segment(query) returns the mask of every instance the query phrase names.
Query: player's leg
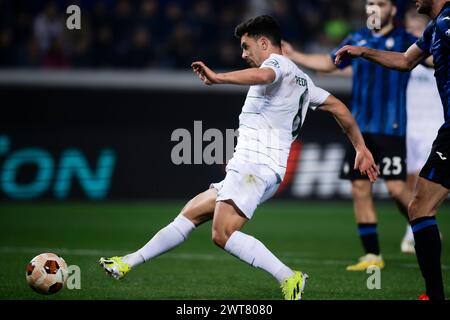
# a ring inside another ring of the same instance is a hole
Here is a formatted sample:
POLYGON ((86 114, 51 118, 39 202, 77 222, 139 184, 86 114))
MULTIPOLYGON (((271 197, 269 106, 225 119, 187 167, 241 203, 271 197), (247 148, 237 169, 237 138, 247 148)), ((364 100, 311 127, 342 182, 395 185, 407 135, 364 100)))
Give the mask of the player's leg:
MULTIPOLYGON (((426 162, 426 157, 422 160, 423 156, 420 154, 420 150, 418 146, 420 143, 420 138, 414 136, 413 131, 410 127, 412 124, 408 121, 407 138, 407 174, 406 187, 408 191, 412 194, 414 194, 415 187, 418 179, 420 170, 426 162), (419 165, 419 161, 421 162, 419 165)), ((415 250, 414 245, 415 245, 413 232, 408 219, 406 226, 406 231, 404 236, 401 242, 401 252, 406 253, 410 253, 414 254, 415 250)), ((429 154, 429 149, 425 154, 429 154)))
POLYGON ((377 231, 377 217, 372 195, 372 184, 367 180, 356 180, 352 182, 352 191, 354 210, 355 219, 358 226, 358 230, 365 253, 378 255, 380 251, 379 247, 377 231))
POLYGON ((400 248, 402 253, 415 253, 414 244, 414 238, 412 230, 409 222, 408 213, 408 206, 410 202, 413 197, 413 194, 408 187, 407 183, 401 180, 386 180, 385 183, 391 197, 395 202, 399 211, 407 220, 407 225, 405 233, 401 241, 400 248))
POLYGON ((207 221, 212 219, 217 195, 217 189, 210 189, 193 198, 183 209, 179 215, 168 225, 155 234, 150 241, 138 250, 123 257, 101 258, 100 263, 107 272, 119 280, 134 267, 150 260, 176 247, 185 241, 191 232, 199 225, 207 221))
POLYGON ((188 202, 179 215, 169 225, 162 229, 143 247, 134 253, 124 257, 124 262, 129 263, 131 267, 150 260, 155 257, 176 247, 186 240, 189 235, 195 228, 203 223, 212 219, 217 193, 216 189, 210 189, 198 195, 188 202))
POLYGON ((407 183, 401 180, 386 180, 385 183, 391 197, 396 204, 398 209, 403 216, 407 219, 407 225, 405 233, 401 241, 400 246, 401 252, 406 253, 415 253, 414 244, 414 238, 412 230, 409 222, 408 213, 408 206, 413 197, 413 194, 408 187, 407 183))
POLYGON ((372 195, 372 185, 369 180, 354 180, 352 183, 352 191, 355 219, 358 227, 358 231, 365 253, 365 255, 359 259, 358 263, 347 267, 347 271, 361 271, 365 270, 372 265, 376 265, 383 269, 384 263, 380 254, 377 226, 377 217, 372 195))
POLYGON ((444 126, 440 130, 436 139, 433 144, 432 150, 424 167, 422 168, 414 199, 409 206, 409 215, 414 234, 416 246, 415 246, 417 258, 426 284, 427 294, 430 299, 443 299, 444 297, 440 259, 441 253, 441 240, 435 217, 437 209, 448 195, 450 188, 450 168, 449 164, 450 148, 450 130, 444 126))
POLYGON ((221 201, 217 203, 213 221, 212 232, 212 239, 215 244, 245 262, 255 267, 261 268, 269 273, 273 276, 281 283, 286 279, 294 275, 294 272, 284 264, 257 239, 240 231, 243 226, 248 220, 239 210, 235 204, 231 201, 221 201))
POLYGON ((222 185, 218 187, 218 193, 212 228, 212 238, 215 244, 224 249, 231 254, 252 266, 260 268, 268 272, 280 282, 284 298, 288 300, 297 300, 301 298, 305 285, 308 276, 298 271, 293 271, 279 260, 265 245, 255 238, 240 231, 242 227, 253 215, 258 205, 272 197, 278 188, 281 181, 280 177, 266 165, 256 165, 244 161, 234 160, 229 162, 227 175, 222 185))
MULTIPOLYGON (((431 147, 436 136, 434 128, 426 128, 429 133, 433 132, 433 134, 424 135, 421 130, 421 134, 416 136, 417 132, 411 130, 411 133, 407 132, 407 188, 411 194, 415 194, 415 188, 418 181, 420 172, 426 162, 431 151, 431 147)), ((415 246, 414 235, 410 224, 408 221, 405 235, 404 236, 401 243, 401 251, 404 253, 415 253, 415 246)))
MULTIPOLYGON (((401 242, 401 252, 414 254, 415 250, 414 245, 415 247, 414 237, 410 223, 408 222, 406 225, 406 230, 401 242)), ((412 194, 414 194, 415 189, 419 176, 419 171, 415 172, 408 172, 406 184, 406 186, 408 190, 412 194)), ((408 169, 409 167, 409 161, 408 163, 408 169)))
MULTIPOLYGON (((406 231, 401 243, 401 252, 415 254, 415 245, 414 236, 410 223, 408 222, 406 226, 406 231)), ((407 177, 407 188, 411 194, 414 194, 415 190, 419 177, 419 171, 412 174, 409 173, 407 177)))
POLYGON ((300 299, 303 292, 307 277, 307 275, 297 271, 292 270, 283 263, 261 242, 255 238, 240 231, 248 219, 235 204, 231 199, 227 201, 219 201, 216 206, 213 222, 212 231, 212 239, 215 244, 229 253, 250 265, 254 267, 263 269, 270 274, 279 282, 282 287, 285 299, 292 300, 300 299))
POLYGON ((401 214, 407 219, 408 217, 408 206, 411 201, 413 197, 412 192, 408 188, 406 182, 402 180, 386 180, 385 183, 388 190, 390 196, 395 202, 401 214))
POLYGON ((414 233, 416 254, 419 265, 426 284, 426 293, 431 300, 444 300, 444 294, 441 266, 441 240, 435 216, 437 210, 440 205, 448 196, 449 190, 441 185, 427 180, 423 178, 419 178, 416 189, 416 193, 414 198, 409 207, 409 215, 412 227, 414 233))
MULTIPOLYGON (((347 271, 363 271, 372 265, 377 265, 381 268, 385 265, 379 253, 380 251, 379 247, 377 227, 377 216, 372 195, 372 185, 366 176, 361 175, 359 171, 353 170, 354 166, 354 162, 356 154, 352 145, 348 144, 340 177, 345 180, 350 180, 352 184, 352 194, 355 220, 357 225, 358 231, 365 255, 359 258, 357 263, 347 267, 347 271)), ((378 156, 376 152, 378 150, 373 135, 368 134, 364 134, 364 139, 368 148, 372 153, 377 162, 378 156)))

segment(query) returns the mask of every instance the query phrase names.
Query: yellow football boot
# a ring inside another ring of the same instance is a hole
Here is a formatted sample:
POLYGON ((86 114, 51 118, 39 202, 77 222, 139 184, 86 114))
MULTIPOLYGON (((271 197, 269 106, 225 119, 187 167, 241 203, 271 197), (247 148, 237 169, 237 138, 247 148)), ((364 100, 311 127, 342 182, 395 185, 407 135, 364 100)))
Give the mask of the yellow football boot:
POLYGON ((106 258, 100 258, 99 263, 101 267, 105 270, 107 274, 113 277, 114 279, 119 280, 125 277, 125 276, 131 269, 130 265, 122 261, 122 257, 114 256, 116 257, 106 258))
POLYGON ((280 287, 282 290, 282 294, 285 300, 301 300, 307 280, 310 277, 305 273, 298 271, 294 271, 294 275, 284 280, 280 287))
POLYGON ((346 270, 349 271, 364 271, 368 268, 372 266, 375 266, 379 268, 379 269, 383 269, 385 265, 384 261, 381 255, 369 254, 366 255, 359 258, 359 262, 356 264, 347 266, 346 270))

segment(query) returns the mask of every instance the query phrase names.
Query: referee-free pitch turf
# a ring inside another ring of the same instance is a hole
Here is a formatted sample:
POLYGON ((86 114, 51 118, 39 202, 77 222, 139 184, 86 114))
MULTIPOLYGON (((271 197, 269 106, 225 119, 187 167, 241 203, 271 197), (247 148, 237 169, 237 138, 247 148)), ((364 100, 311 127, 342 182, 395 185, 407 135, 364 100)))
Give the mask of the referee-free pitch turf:
MULTIPOLYGON (((0 299, 225 299, 229 300, 258 299, 281 299, 278 283, 262 270, 251 267, 218 248, 211 242, 211 222, 199 227, 184 244, 170 252, 136 268, 123 280, 117 281, 105 275, 97 263, 100 256, 122 255, 135 250, 142 246, 160 229, 173 220, 183 206, 180 201, 125 203, 119 202, 89 203, 0 203, 0 299), (33 257, 44 252, 53 252, 62 256, 69 265, 78 265, 81 271, 81 290, 64 289, 55 295, 45 296, 37 294, 28 287, 25 278, 25 267, 33 257)), ((393 299, 416 299, 424 290, 424 284, 414 255, 400 254, 400 242, 405 230, 406 222, 392 203, 378 203, 380 245, 387 266, 381 272, 381 288, 369 290, 367 284, 370 275, 365 272, 346 272, 345 267, 363 254, 352 213, 352 204, 348 202, 311 202, 272 200, 258 208, 253 218, 242 231, 254 236, 261 241, 276 255, 291 268, 307 272, 310 277, 304 296, 304 300, 393 299)), ((450 297, 450 206, 446 202, 439 213, 438 220, 443 239, 442 263, 446 295, 450 297)))

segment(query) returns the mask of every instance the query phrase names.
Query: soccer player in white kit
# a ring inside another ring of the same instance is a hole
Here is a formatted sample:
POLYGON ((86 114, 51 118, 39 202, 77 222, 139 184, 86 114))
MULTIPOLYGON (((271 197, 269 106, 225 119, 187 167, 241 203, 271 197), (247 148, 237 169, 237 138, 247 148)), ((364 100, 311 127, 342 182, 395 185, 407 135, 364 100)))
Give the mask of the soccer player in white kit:
MULTIPOLYGON (((444 117, 442 105, 437 86, 433 68, 428 68, 422 65, 418 65, 411 73, 407 90, 407 160, 408 188, 413 192, 420 172, 427 160, 438 131, 444 122, 444 117)), ((406 14, 405 22, 407 31, 418 38, 421 37, 429 21, 427 16, 418 14, 416 10, 413 9, 406 14)), ((415 253, 414 244, 414 236, 410 224, 407 224, 407 231, 401 243, 401 251, 405 253, 415 253)))
POLYGON ((271 274, 280 284, 284 300, 297 300, 301 299, 308 275, 299 271, 294 271, 283 263, 265 246, 257 239, 240 231, 246 222, 251 219, 257 206, 273 196, 284 176, 291 144, 296 137, 309 109, 319 109, 332 113, 347 134, 356 149, 355 168, 375 182, 379 173, 371 153, 366 147, 360 131, 353 117, 344 104, 324 90, 316 87, 309 77, 305 74, 290 60, 282 56, 280 26, 271 16, 260 16, 240 24, 235 31, 236 37, 240 39, 243 52, 242 56, 253 68, 227 73, 215 73, 202 62, 193 62, 192 69, 206 85, 224 84, 251 85, 240 116, 239 137, 233 158, 228 162, 226 177, 222 182, 211 185, 210 189, 198 195, 187 203, 175 220, 156 234, 147 244, 140 249, 123 257, 101 258, 99 262, 106 272, 117 279, 123 278, 132 268, 176 247, 186 240, 191 232, 201 224, 212 219, 212 239, 215 244, 229 253, 252 266, 260 268, 271 274))

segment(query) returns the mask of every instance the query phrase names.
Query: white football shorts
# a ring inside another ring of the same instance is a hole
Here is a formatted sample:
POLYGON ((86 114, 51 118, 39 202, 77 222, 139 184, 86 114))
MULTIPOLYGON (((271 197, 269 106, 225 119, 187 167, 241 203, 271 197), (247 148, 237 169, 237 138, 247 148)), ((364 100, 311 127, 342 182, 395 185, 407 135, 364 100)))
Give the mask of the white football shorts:
POLYGON ((219 192, 216 201, 232 200, 234 203, 248 219, 251 219, 257 206, 269 199, 275 194, 281 182, 281 177, 277 174, 266 165, 260 165, 236 159, 232 159, 227 166, 227 173, 225 179, 218 183, 211 184, 210 188, 214 188, 219 192))

